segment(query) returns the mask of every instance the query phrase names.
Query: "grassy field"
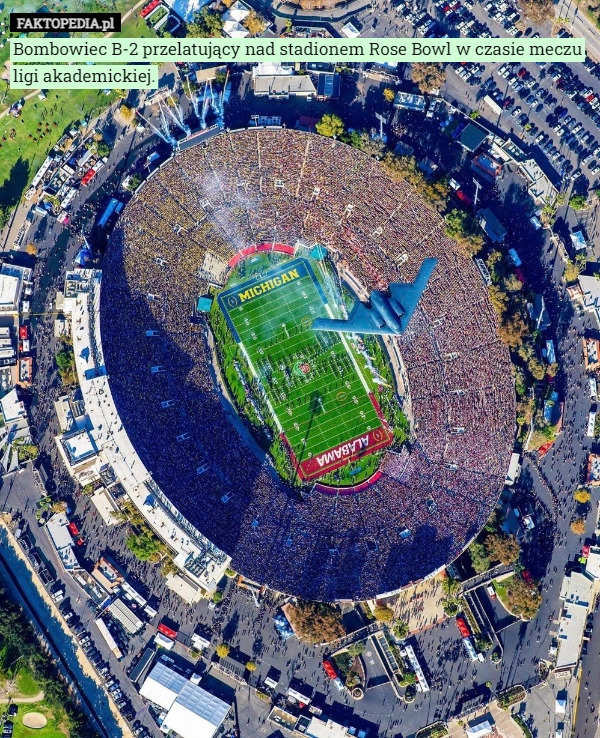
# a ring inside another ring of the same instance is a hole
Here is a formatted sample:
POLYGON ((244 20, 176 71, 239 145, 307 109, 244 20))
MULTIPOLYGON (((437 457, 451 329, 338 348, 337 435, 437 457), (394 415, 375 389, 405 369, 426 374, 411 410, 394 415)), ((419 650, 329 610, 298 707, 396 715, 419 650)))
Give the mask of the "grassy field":
MULTIPOLYGON (((53 90, 48 92, 46 100, 42 101, 35 97, 25 102, 21 116, 17 118, 7 115, 0 119, 0 177, 0 204, 11 207, 17 204, 21 196, 49 151, 64 132, 68 130, 77 122, 86 117, 95 117, 109 105, 114 98, 114 94, 107 96, 100 90, 53 90)), ((12 91, 9 96, 21 99, 22 91, 16 96, 12 91)))
POLYGON ((13 738, 68 738, 69 734, 66 730, 61 729, 61 720, 56 719, 53 712, 41 702, 36 704, 28 704, 20 705, 18 714, 14 720, 14 727, 13 738), (22 717, 29 712, 39 712, 45 715, 48 721, 47 725, 43 728, 37 729, 26 728, 22 723, 22 717))
POLYGON ((500 581, 495 580, 492 584, 498 598, 507 609, 507 600, 508 602, 507 593, 507 589, 514 577, 514 575, 500 581))
POLYGON ((277 419, 296 457, 300 463, 381 426, 381 421, 368 394, 369 388, 347 344, 338 333, 315 332, 310 329, 314 318, 327 316, 325 296, 307 260, 297 259, 278 266, 259 277, 242 283, 220 294, 218 300, 236 339, 243 348, 277 419))
POLYGON ((38 684, 31 673, 28 669, 21 669, 18 674, 16 681, 17 687, 21 696, 28 697, 34 696, 40 692, 40 689, 38 684))

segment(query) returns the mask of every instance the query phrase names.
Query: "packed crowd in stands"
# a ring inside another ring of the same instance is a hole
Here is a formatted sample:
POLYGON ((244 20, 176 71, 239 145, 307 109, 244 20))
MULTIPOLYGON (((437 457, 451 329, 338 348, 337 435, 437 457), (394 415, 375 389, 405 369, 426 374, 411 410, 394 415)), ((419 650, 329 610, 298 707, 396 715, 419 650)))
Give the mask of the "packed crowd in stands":
POLYGON ((315 599, 364 598, 419 580, 457 555, 484 524, 499 494, 509 462, 515 422, 514 388, 508 353, 497 337, 496 320, 477 269, 444 234, 443 222, 408 185, 391 181, 376 160, 331 139, 288 130, 250 130, 216 136, 208 144, 183 151, 147 180, 123 214, 105 259, 101 319, 103 348, 112 390, 125 428, 155 481, 191 523, 233 557, 233 568, 276 589, 315 599), (385 288, 390 281, 412 281, 425 257, 436 256, 439 262, 407 332, 398 339, 410 386, 415 436, 410 452, 386 456, 379 483, 359 494, 343 496, 291 492, 282 484, 268 462, 251 451, 235 428, 241 421, 221 402, 207 324, 190 320, 198 297, 206 293, 209 284, 201 269, 207 256, 225 263, 240 249, 260 242, 298 243, 327 245, 340 268, 345 267, 366 289, 385 288), (207 459, 208 469, 197 473, 207 459))

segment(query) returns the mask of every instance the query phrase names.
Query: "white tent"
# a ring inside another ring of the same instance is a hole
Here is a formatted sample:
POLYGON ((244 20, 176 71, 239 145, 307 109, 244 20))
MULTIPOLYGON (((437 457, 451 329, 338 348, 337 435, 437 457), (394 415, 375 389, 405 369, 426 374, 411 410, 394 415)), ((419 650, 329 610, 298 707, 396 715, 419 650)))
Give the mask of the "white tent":
POLYGON ((249 32, 242 25, 236 21, 230 20, 226 20, 223 26, 223 34, 231 38, 244 38, 249 36, 249 32))
POLYGON ((230 708, 228 704, 205 690, 189 681, 185 685, 169 711, 163 723, 163 729, 168 728, 184 738, 212 738, 225 718, 230 708))
POLYGON ((239 22, 243 21, 249 14, 249 10, 248 7, 238 1, 236 1, 227 11, 223 16, 224 21, 231 20, 239 22))
POLYGON ((165 710, 169 710, 172 706, 179 694, 186 684, 188 680, 168 667, 162 662, 157 662, 144 683, 140 691, 141 696, 165 710))
POLYGON ((349 38, 356 38, 360 36, 360 32, 350 21, 343 26, 341 30, 344 35, 349 38))

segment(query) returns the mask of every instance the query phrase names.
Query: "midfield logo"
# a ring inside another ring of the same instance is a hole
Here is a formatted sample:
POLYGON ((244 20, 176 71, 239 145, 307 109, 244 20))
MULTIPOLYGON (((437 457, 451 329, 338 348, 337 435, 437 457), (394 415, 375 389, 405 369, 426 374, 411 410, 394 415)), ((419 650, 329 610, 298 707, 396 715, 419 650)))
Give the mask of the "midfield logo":
POLYGON ((85 31, 106 33, 121 30, 121 13, 10 13, 9 32, 46 32, 50 31, 63 32, 80 32, 85 31))

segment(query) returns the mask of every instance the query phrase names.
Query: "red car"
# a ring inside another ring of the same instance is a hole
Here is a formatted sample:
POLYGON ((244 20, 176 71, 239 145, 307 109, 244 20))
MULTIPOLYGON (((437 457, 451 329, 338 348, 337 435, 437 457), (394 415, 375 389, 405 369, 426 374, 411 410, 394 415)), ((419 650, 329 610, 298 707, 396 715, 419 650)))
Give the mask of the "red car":
POLYGON ((523 67, 518 71, 517 75, 519 78, 523 78, 524 77, 528 74, 527 70, 523 67))
POLYGON ((67 527, 70 533, 74 538, 78 536, 79 535, 79 531, 77 526, 75 522, 71 521, 68 525, 67 527))

